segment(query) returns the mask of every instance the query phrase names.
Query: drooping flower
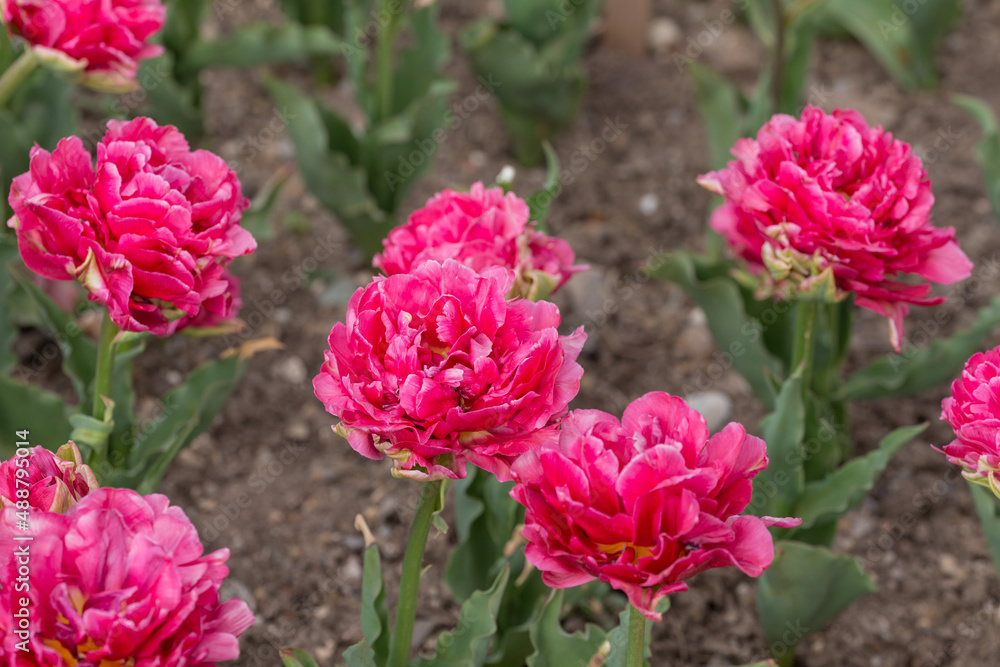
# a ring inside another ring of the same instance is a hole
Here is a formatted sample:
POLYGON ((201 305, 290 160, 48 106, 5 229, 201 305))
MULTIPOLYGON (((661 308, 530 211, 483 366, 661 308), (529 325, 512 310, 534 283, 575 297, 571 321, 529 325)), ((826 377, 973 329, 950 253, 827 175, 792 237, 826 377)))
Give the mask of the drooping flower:
POLYGON ((62 71, 78 72, 82 84, 107 92, 126 92, 136 87, 135 79, 140 60, 154 57, 162 53, 162 47, 148 42, 149 38, 164 26, 167 10, 160 0, 0 0, 3 17, 9 31, 26 39, 36 55, 43 63, 62 71))
POLYGON ((194 526, 179 507, 171 506, 164 495, 141 496, 133 490, 104 488, 90 492, 64 514, 34 511, 29 518, 30 543, 20 539, 25 532, 16 526, 16 509, 0 510, 0 578, 13 583, 18 577, 19 560, 27 548, 27 587, 20 592, 6 584, 0 594, 0 663, 59 667, 70 665, 157 667, 173 665, 204 667, 239 657, 238 636, 253 623, 253 614, 243 600, 220 601, 219 587, 228 573, 226 548, 205 556, 194 526), (23 609, 29 618, 27 630, 21 627, 18 615, 23 609))
POLYGON ((43 277, 56 280, 80 280, 90 293, 89 298, 106 306, 113 321, 123 330, 168 335, 189 326, 211 326, 233 318, 240 305, 237 280, 226 271, 232 259, 256 249, 254 238, 240 226, 242 212, 248 205, 235 174, 220 157, 203 150, 190 151, 183 135, 170 125, 161 127, 146 117, 127 122, 111 121, 97 151, 96 169, 78 137, 63 139, 52 154, 38 147, 33 148, 30 171, 14 179, 9 200, 15 214, 7 224, 16 230, 20 252, 27 266, 43 277))
POLYGON ((90 492, 100 487, 91 468, 83 463, 81 454, 76 444, 70 441, 54 453, 40 446, 34 447, 27 456, 18 456, 0 463, 0 508, 15 507, 22 509, 29 508, 60 513, 65 511, 90 492))
POLYGON ((433 196, 424 207, 414 212, 405 224, 392 230, 383 242, 384 252, 375 256, 374 265, 388 275, 407 273, 427 259, 455 259, 478 271, 491 266, 500 266, 513 270, 517 276, 512 293, 535 300, 544 298, 564 285, 572 275, 586 269, 586 265, 574 265, 575 255, 568 243, 537 230, 529 221, 530 212, 527 203, 512 193, 504 194, 502 187, 487 188, 480 182, 476 182, 467 193, 445 190, 433 196))
POLYGON ((581 327, 570 336, 559 336, 560 313, 554 303, 505 298, 514 279, 510 271, 496 266, 478 272, 454 260, 428 260, 409 273, 380 277, 354 293, 349 303, 346 321, 333 327, 321 372, 314 379, 315 393, 330 413, 342 420, 338 428, 357 452, 372 459, 394 458, 394 474, 417 479, 461 478, 467 461, 508 480, 511 461, 550 433, 579 389, 582 368, 576 361, 586 337, 581 327))
POLYGON ((854 292, 857 304, 889 318, 891 344, 899 352, 907 304, 930 305, 941 303, 945 298, 930 296, 931 284, 904 280, 909 273, 931 282, 949 284, 970 276, 972 265, 955 240, 954 228, 935 228, 929 219, 934 199, 926 171, 910 146, 879 127, 871 128, 855 110, 838 110, 829 115, 810 105, 800 119, 776 114, 760 131, 755 139, 739 139, 731 152, 737 159, 726 168, 700 176, 699 184, 727 199, 713 214, 710 223, 758 275, 763 292, 787 298, 839 300, 854 292))
POLYGON ((956 439, 944 447, 943 451, 950 462, 963 468, 963 474, 969 481, 988 487, 1000 498, 1000 346, 984 353, 977 353, 968 360, 960 377, 952 382, 951 395, 943 400, 941 419, 947 422, 954 430, 956 439))
POLYGON ((524 535, 527 560, 543 572, 544 583, 555 588, 573 587, 599 578, 625 593, 633 606, 652 619, 658 619, 657 602, 666 595, 688 589, 684 580, 709 568, 734 566, 750 576, 759 576, 772 562, 775 550, 767 526, 794 527, 800 520, 739 515, 752 499, 752 479, 768 465, 765 442, 747 434, 742 426, 733 422, 710 438, 704 418, 681 399, 658 391, 641 396, 627 407, 621 420, 599 410, 576 410, 562 420, 559 435, 538 449, 526 452, 513 464, 512 473, 516 483, 511 495, 526 508, 524 535))

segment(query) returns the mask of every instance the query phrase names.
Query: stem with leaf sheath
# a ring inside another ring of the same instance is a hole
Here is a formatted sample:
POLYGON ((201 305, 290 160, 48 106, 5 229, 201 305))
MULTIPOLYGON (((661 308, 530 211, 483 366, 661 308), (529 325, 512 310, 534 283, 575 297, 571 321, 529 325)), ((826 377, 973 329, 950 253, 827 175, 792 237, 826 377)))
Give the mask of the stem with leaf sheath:
POLYGON ((404 556, 395 623, 392 636, 390 651, 386 667, 405 667, 408 662, 417 607, 419 588, 422 571, 425 547, 434 515, 437 510, 441 491, 442 480, 423 483, 417 508, 404 556))

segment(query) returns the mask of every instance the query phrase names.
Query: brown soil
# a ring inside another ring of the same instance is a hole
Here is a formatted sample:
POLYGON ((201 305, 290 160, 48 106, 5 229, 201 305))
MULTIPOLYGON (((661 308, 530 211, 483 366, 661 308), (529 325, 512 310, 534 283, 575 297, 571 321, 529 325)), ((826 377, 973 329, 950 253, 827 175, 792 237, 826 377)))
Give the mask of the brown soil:
MULTIPOLYGON (((379 540, 391 591, 398 572, 412 506, 413 485, 390 478, 386 466, 362 459, 329 430, 333 420, 312 395, 311 380, 320 367, 328 329, 343 316, 347 297, 372 274, 329 214, 294 179, 285 194, 275 236, 254 255, 237 262, 246 302, 242 317, 254 324, 255 334, 277 336, 287 349, 261 355, 214 427, 178 460, 162 489, 189 512, 210 547, 231 549, 229 591, 251 600, 260 621, 244 636, 241 666, 277 665, 276 647, 291 645, 311 651, 324 666, 336 663, 344 649, 360 639, 359 609, 362 539, 353 527, 355 514, 364 514, 379 540)), ((638 269, 659 250, 699 246, 710 197, 693 180, 708 167, 704 135, 687 75, 678 70, 669 52, 637 61, 594 47, 585 60, 593 80, 584 110, 555 146, 564 165, 581 165, 553 207, 550 225, 594 270, 558 297, 567 328, 584 322, 591 338, 581 362, 587 371, 575 407, 595 407, 619 413, 630 400, 653 389, 681 394, 693 388, 722 390, 734 401, 734 418, 754 429, 762 414, 744 382, 731 370, 716 381, 704 380, 717 355, 702 318, 678 287, 643 279, 638 269), (573 162, 611 121, 623 129, 604 151, 573 162), (652 193, 660 204, 650 216, 640 212, 639 199, 652 193)), ((844 518, 836 549, 862 559, 881 588, 802 644, 801 663, 813 667, 978 666, 1000 664, 997 628, 1000 587, 966 487, 931 445, 947 443, 949 431, 937 421, 944 388, 915 398, 862 404, 853 409, 853 433, 862 452, 895 427, 927 420, 933 425, 923 437, 905 448, 861 507, 844 518), (900 518, 916 511, 915 524, 900 518)), ((818 47, 809 81, 824 108, 854 107, 925 152, 943 130, 958 136, 949 149, 928 158, 939 225, 956 225, 962 245, 977 262, 997 257, 1000 240, 971 150, 980 133, 970 119, 947 102, 953 92, 973 93, 1000 109, 996 48, 1000 41, 1000 5, 990 0, 971 0, 962 23, 940 49, 941 90, 904 94, 859 45, 826 41, 818 47)), ((696 578, 655 631, 653 666, 744 664, 767 654, 753 612, 753 580, 718 570, 696 578)), ((265 129, 276 115, 257 74, 226 71, 207 75, 208 147, 232 160, 249 140, 260 142, 255 157, 241 161, 241 175, 251 195, 292 153, 286 138, 265 129)), ((441 188, 491 180, 512 158, 492 100, 477 105, 441 145, 432 170, 410 193, 408 211, 441 188)), ((439 536, 430 541, 428 560, 433 566, 422 590, 417 632, 427 641, 455 621, 455 607, 438 580, 451 538, 439 536)), ((179 377, 162 369, 192 366, 218 348, 187 339, 162 341, 140 364, 143 389, 159 395, 179 377)), ((699 58, 749 86, 764 54, 750 33, 734 24, 699 58)), ((676 20, 684 43, 728 5, 656 0, 656 14, 676 20)), ((852 360, 854 366, 889 349, 884 320, 862 312, 852 360)), ((995 279, 967 289, 967 308, 951 311, 944 333, 962 327, 999 287, 995 279)), ((479 1, 442 0, 443 20, 452 35, 475 16, 479 1)), ((457 54, 448 71, 461 85, 454 104, 472 103, 477 83, 457 54)), ((270 2, 261 0, 241 6, 227 21, 274 15, 270 2)), ((526 194, 542 183, 543 171, 521 169, 517 189, 526 194)), ((908 318, 910 332, 933 313, 923 310, 908 318)), ((285 71, 302 84, 309 80, 302 70, 285 71)), ((340 89, 330 99, 349 97, 340 89)))

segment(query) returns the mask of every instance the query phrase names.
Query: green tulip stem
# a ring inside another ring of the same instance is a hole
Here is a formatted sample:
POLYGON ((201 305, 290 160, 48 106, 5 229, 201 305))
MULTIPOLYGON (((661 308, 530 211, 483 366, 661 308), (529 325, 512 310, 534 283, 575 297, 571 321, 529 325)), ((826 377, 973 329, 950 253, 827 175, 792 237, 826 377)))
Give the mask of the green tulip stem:
POLYGON ((804 364, 802 381, 803 391, 808 392, 811 380, 810 376, 815 344, 815 335, 817 315, 817 303, 810 301, 799 301, 796 307, 797 313, 792 365, 791 372, 795 372, 800 366, 804 364))
POLYGON ((417 608, 419 588, 423 565, 423 559, 427 540, 441 492, 442 479, 423 483, 417 508, 404 557, 395 622, 389 655, 386 667, 405 667, 408 662, 417 608))
POLYGON ((775 14, 775 42, 774 65, 773 98, 773 113, 781 113, 784 82, 785 56, 785 42, 786 20, 784 5, 782 0, 772 0, 773 10, 775 14))
POLYGON ((644 663, 646 618, 642 613, 631 605, 629 613, 629 626, 628 645, 626 663, 626 667, 643 667, 644 663))
POLYGON ((111 319, 109 314, 105 312, 100 331, 94 391, 93 412, 94 419, 104 420, 106 406, 102 397, 110 398, 112 394, 115 352, 114 347, 114 339, 118 332, 118 328, 111 319))
POLYGON ((26 48, 23 52, 0 76, 0 109, 5 108, 11 97, 37 67, 39 62, 30 48, 26 48))

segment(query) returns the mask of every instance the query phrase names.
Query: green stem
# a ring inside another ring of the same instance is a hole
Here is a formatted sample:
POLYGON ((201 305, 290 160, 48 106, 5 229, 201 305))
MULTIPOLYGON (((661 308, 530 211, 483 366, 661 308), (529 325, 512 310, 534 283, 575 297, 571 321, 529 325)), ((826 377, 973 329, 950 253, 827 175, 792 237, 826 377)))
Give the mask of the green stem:
POLYGON ((0 109, 5 107, 12 96, 28 77, 37 67, 39 63, 33 52, 30 48, 25 48, 22 54, 0 75, 0 109))
POLYGON ((774 65, 773 98, 774 107, 772 113, 778 113, 782 111, 781 105, 784 80, 785 38, 786 18, 782 0, 772 0, 773 10, 775 14, 775 44, 774 65))
POLYGON ((94 419, 101 420, 105 418, 105 404, 101 397, 110 397, 112 393, 115 355, 113 341, 119 329, 110 318, 109 314, 105 312, 100 331, 94 391, 93 412, 94 419))
POLYGON ((407 547, 404 555, 395 622, 389 655, 386 667, 405 667, 408 662, 416 613, 420 580, 422 572, 423 558, 427 540, 434 515, 436 511, 443 481, 437 480, 423 484, 407 547))
POLYGON ((626 662, 626 667, 643 667, 644 663, 645 643, 645 629, 646 617, 633 606, 629 610, 629 627, 628 646, 626 662))
POLYGON ((379 32, 376 39, 376 60, 378 107, 379 120, 384 120, 390 117, 393 103, 394 45, 398 22, 398 12, 402 8, 397 0, 380 0, 380 15, 388 15, 389 19, 379 32))
POLYGON ((815 329, 817 310, 817 302, 805 301, 799 301, 796 308, 797 315, 791 372, 795 372, 801 364, 805 365, 802 382, 803 390, 807 392, 810 386, 810 376, 815 344, 815 329))

